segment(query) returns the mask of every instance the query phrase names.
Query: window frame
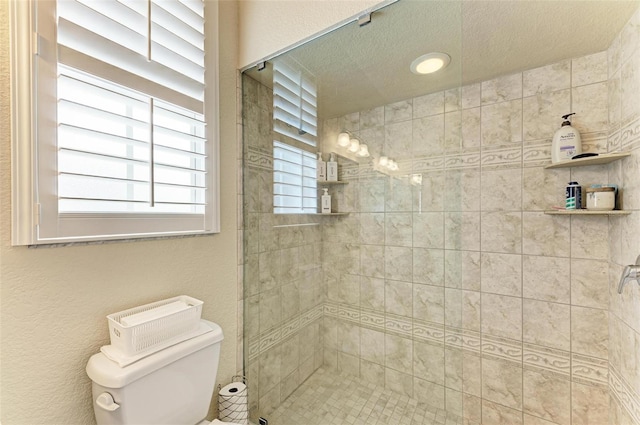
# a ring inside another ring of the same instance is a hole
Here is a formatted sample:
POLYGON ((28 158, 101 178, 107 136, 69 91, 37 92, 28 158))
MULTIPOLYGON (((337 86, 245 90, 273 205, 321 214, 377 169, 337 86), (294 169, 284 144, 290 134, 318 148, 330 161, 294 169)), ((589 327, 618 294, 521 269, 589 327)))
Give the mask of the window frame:
POLYGON ((55 83, 57 60, 54 56, 57 48, 37 33, 56 34, 55 8, 48 1, 11 1, 10 6, 10 55, 12 163, 12 245, 28 245, 175 236, 182 235, 220 233, 219 192, 219 105, 218 60, 218 2, 205 2, 205 37, 206 41, 204 113, 206 121, 207 155, 207 169, 206 210, 204 215, 166 214, 125 214, 121 213, 87 214, 68 213, 61 215, 57 213, 57 164, 55 84, 51 87, 38 84, 36 78, 45 73, 55 83), (55 199, 55 208, 42 204, 55 199), (39 101, 53 95, 54 102, 39 101))

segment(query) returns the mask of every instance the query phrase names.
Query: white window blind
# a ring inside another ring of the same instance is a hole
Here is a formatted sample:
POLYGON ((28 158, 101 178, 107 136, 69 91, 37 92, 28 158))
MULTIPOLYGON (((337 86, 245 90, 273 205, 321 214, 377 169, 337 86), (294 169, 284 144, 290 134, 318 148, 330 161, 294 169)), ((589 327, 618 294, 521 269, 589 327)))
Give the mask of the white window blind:
POLYGON ((317 116, 316 87, 311 77, 300 70, 281 61, 276 61, 273 67, 274 130, 279 140, 274 142, 273 152, 274 158, 274 213, 317 213, 316 156, 313 152, 316 145, 317 129, 317 116))
POLYGON ((274 213, 317 213, 317 207, 316 156, 309 152, 277 141, 274 144, 274 213))
POLYGON ((312 80, 301 71, 289 66, 282 61, 278 61, 273 66, 274 115, 274 130, 278 133, 315 147, 317 134, 317 94, 315 85, 312 80))
POLYGON ((36 232, 29 243, 100 239, 211 232, 218 231, 216 164, 217 142, 215 137, 217 106, 216 79, 215 59, 205 56, 205 38, 208 55, 216 55, 215 31, 205 32, 205 16, 217 18, 216 2, 205 5, 204 0, 58 0, 49 2, 37 2, 36 27, 38 49, 34 67, 36 95, 37 191, 36 232))

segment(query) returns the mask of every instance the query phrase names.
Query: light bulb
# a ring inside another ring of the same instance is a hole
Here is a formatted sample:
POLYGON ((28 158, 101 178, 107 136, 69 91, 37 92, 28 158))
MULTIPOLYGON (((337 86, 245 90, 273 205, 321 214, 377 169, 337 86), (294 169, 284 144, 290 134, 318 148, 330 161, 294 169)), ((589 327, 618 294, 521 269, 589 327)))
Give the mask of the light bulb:
POLYGON ((389 158, 385 156, 381 156, 379 159, 379 165, 383 167, 386 167, 388 164, 389 158))
POLYGON ((368 157, 369 155, 369 153, 368 148, 366 144, 361 144, 357 153, 357 156, 362 157, 368 157))
POLYGON ((354 153, 359 151, 360 147, 360 145, 359 140, 354 138, 355 139, 351 139, 349 148, 348 149, 349 151, 354 153))
POLYGON ((337 140, 338 145, 342 147, 346 147, 350 145, 350 138, 348 133, 343 132, 339 134, 337 140))

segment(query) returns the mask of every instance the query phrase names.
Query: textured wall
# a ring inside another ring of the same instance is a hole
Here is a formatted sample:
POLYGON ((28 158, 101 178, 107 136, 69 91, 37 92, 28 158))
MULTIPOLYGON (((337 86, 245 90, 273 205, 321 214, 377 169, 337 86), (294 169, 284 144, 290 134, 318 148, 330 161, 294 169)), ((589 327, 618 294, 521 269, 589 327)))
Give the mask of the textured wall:
POLYGON ((629 216, 609 220, 610 245, 609 250, 609 287, 610 291, 609 314, 609 378, 611 399, 610 424, 629 424, 640 425, 640 287, 634 282, 628 283, 622 295, 617 294, 617 288, 624 264, 633 264, 640 253, 640 136, 640 66, 640 29, 640 11, 637 11, 608 49, 609 67, 609 142, 611 150, 632 151, 632 156, 609 166, 609 179, 623 189, 622 208, 633 211, 629 216))
POLYGON ((44 420, 57 424, 94 424, 89 381, 84 370, 88 358, 109 340, 105 315, 136 305, 184 293, 205 301, 203 317, 219 323, 225 332, 218 378, 219 383, 228 382, 236 370, 236 317, 237 313, 236 258, 237 217, 235 211, 236 140, 235 67, 237 60, 237 11, 235 2, 220 2, 220 31, 222 38, 220 55, 221 189, 221 234, 204 237, 33 249, 10 246, 11 207, 10 192, 10 115, 8 65, 8 1, 0 2, 0 112, 0 268, 2 390, 2 423, 6 425, 30 425, 44 420))
POLYGON ((340 208, 352 213, 323 227, 323 261, 327 292, 323 332, 325 365, 465 416, 471 423, 516 424, 539 422, 558 424, 607 423, 609 407, 608 388, 608 217, 553 217, 542 212, 563 202, 564 186, 573 179, 585 186, 609 181, 607 166, 551 170, 542 169, 550 160, 551 138, 566 111, 577 113, 574 121, 583 138, 583 147, 590 152, 607 152, 608 110, 607 51, 463 87, 416 98, 325 121, 325 151, 336 150, 335 134, 348 129, 366 143, 374 159, 384 154, 398 161, 401 170, 388 176, 373 168, 370 161, 343 164, 341 175, 350 185, 333 191, 340 208), (411 184, 414 175, 421 176, 421 184, 411 184))
POLYGON ((316 1, 302 0, 290 1, 254 0, 241 0, 239 4, 240 23, 239 32, 239 42, 240 42, 238 67, 243 68, 263 58, 309 38, 337 24, 358 14, 362 11, 372 7, 381 2, 377 0, 330 0, 316 1))

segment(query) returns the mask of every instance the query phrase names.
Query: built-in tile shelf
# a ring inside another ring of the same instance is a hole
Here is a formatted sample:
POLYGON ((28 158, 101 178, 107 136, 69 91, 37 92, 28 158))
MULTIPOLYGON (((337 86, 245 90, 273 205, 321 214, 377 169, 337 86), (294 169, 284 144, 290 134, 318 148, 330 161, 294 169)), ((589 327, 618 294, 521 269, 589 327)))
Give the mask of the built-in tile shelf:
POLYGON ((602 154, 595 156, 571 160, 562 161, 557 163, 549 164, 543 168, 547 169, 564 168, 582 166, 597 165, 601 165, 610 163, 621 159, 629 156, 632 154, 629 152, 615 152, 617 153, 602 154))
POLYGON ((611 216, 622 215, 627 215, 631 214, 631 211, 619 210, 601 211, 597 211, 582 209, 577 210, 546 210, 544 214, 553 215, 607 215, 611 216))
POLYGON ((345 181, 317 181, 318 186, 340 185, 345 185, 350 183, 346 181, 345 181))
POLYGON ((318 213, 314 215, 325 216, 345 216, 351 214, 348 212, 334 212, 330 213, 318 213))

